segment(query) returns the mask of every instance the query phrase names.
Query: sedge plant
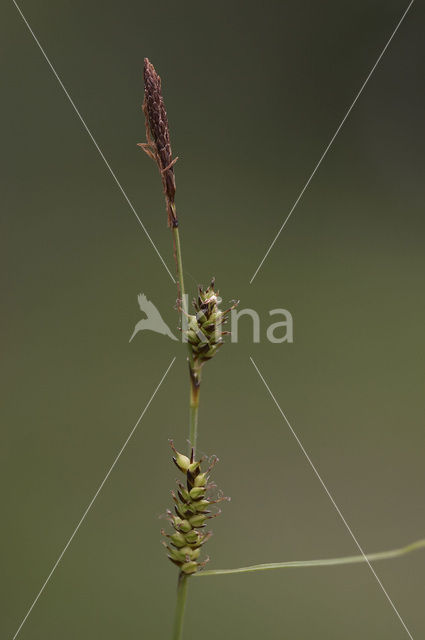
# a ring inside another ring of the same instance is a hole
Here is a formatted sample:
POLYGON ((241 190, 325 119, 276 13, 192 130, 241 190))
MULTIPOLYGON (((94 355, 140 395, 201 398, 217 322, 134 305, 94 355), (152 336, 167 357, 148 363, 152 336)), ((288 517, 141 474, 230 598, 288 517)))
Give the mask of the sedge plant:
POLYGON ((181 481, 171 493, 174 508, 167 511, 167 518, 170 524, 170 531, 162 530, 168 557, 178 569, 177 598, 172 640, 182 640, 184 616, 189 582, 194 578, 270 570, 345 565, 396 558, 425 547, 425 539, 418 540, 401 548, 364 555, 312 560, 269 563, 230 569, 204 569, 209 557, 202 558, 203 547, 212 534, 207 529, 207 522, 221 513, 213 506, 228 499, 216 491, 216 487, 210 480, 217 458, 213 457, 208 460, 197 456, 199 402, 203 366, 215 356, 224 343, 223 338, 228 332, 222 330, 229 312, 236 306, 236 302, 223 312, 220 308, 221 300, 213 279, 206 289, 200 286, 193 302, 193 312, 189 313, 187 305, 178 217, 175 201, 176 185, 174 166, 178 158, 172 155, 167 115, 162 94, 161 80, 151 62, 145 57, 144 64, 144 93, 143 110, 145 118, 146 141, 138 144, 158 166, 164 192, 168 222, 173 238, 173 251, 176 268, 178 293, 177 306, 180 316, 183 341, 187 343, 187 356, 189 379, 189 449, 186 454, 178 451, 170 440, 174 463, 181 474, 181 481))

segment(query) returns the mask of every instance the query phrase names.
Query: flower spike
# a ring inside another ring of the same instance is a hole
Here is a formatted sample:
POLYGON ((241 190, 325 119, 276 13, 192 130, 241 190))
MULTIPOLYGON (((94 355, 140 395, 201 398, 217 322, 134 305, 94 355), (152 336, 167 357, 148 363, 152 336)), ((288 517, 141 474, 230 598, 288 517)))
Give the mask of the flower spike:
POLYGON ((180 568, 180 572, 187 575, 195 573, 205 566, 207 560, 198 562, 202 547, 213 534, 209 531, 204 531, 207 520, 217 517, 222 511, 211 512, 208 507, 228 499, 220 494, 215 500, 207 496, 209 486, 208 481, 210 473, 218 459, 214 456, 207 471, 201 472, 201 465, 204 459, 196 460, 192 449, 190 459, 177 451, 172 440, 169 441, 174 454, 173 461, 186 478, 186 485, 178 483, 178 492, 171 491, 172 498, 175 503, 174 508, 174 515, 169 509, 167 513, 168 519, 174 529, 174 533, 168 534, 162 529, 161 534, 167 538, 169 543, 162 542, 167 550, 169 559, 180 568))

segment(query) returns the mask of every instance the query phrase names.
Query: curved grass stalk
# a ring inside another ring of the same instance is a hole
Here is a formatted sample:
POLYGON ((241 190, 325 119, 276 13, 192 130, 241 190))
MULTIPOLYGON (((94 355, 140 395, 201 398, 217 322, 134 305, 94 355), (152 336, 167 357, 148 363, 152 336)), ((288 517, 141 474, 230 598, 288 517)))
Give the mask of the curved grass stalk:
POLYGON ((407 554, 425 547, 425 539, 421 539, 403 547, 392 550, 373 553, 366 555, 366 559, 362 555, 323 559, 299 561, 293 561, 277 563, 271 563, 255 565, 233 569, 213 570, 202 571, 193 575, 193 578, 217 575, 244 573, 266 570, 290 568, 301 568, 345 565, 361 563, 367 561, 371 562, 396 558, 407 554))

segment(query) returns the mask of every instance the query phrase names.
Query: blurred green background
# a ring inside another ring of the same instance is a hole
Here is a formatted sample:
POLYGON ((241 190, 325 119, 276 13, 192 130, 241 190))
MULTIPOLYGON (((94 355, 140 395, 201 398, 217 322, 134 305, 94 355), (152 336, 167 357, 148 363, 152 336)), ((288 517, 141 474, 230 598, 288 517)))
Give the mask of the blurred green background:
MULTIPOLYGON (((356 547, 250 363, 253 356, 365 551, 393 548, 424 536, 424 373, 425 275, 423 193, 424 159, 424 7, 415 3, 252 286, 251 276, 406 7, 400 0, 299 2, 83 2, 22 0, 20 6, 168 265, 174 269, 157 167, 135 145, 144 139, 141 72, 144 55, 151 59, 162 76, 174 150, 186 280, 191 292, 215 274, 223 299, 239 298, 262 315, 261 343, 253 345, 249 319, 241 319, 239 344, 229 344, 205 370, 200 417, 200 450, 220 456, 215 479, 232 500, 213 526, 210 568, 229 568, 253 563, 356 554, 356 547), (266 343, 269 308, 288 308, 294 316, 294 344, 266 343)), ((187 376, 184 347, 158 334, 143 332, 127 343, 140 314, 136 296, 141 290, 156 304, 169 326, 176 328, 175 289, 171 281, 11 1, 1 7, 3 253, 2 482, 2 637, 11 638, 174 355, 177 360, 19 635, 22 640, 92 638, 170 638, 177 572, 167 560, 158 535, 176 476, 167 442, 170 436, 183 448, 187 434, 187 376)), ((407 635, 367 566, 211 577, 191 583, 184 638, 400 639, 407 635)), ((424 636, 425 553, 374 566, 415 639, 424 636)))

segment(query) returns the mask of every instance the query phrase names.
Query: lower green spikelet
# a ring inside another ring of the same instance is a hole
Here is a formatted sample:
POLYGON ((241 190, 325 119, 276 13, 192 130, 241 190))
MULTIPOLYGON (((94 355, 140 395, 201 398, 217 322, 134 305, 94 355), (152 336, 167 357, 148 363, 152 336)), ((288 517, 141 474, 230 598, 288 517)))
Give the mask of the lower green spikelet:
POLYGON ((220 510, 214 513, 209 510, 210 506, 229 499, 220 495, 215 500, 207 496, 208 491, 216 486, 209 482, 210 474, 218 459, 213 458, 207 470, 202 472, 201 467, 203 460, 195 460, 193 450, 190 458, 180 453, 176 450, 172 441, 170 441, 174 454, 173 461, 178 468, 186 477, 186 484, 178 483, 177 495, 174 491, 170 492, 174 501, 174 513, 168 509, 167 513, 168 519, 175 531, 171 535, 162 530, 161 533, 169 539, 169 544, 163 543, 168 552, 168 558, 179 567, 182 574, 189 575, 194 573, 203 568, 210 558, 199 562, 202 547, 211 536, 212 532, 202 531, 206 526, 206 521, 215 517, 220 514, 220 510))

